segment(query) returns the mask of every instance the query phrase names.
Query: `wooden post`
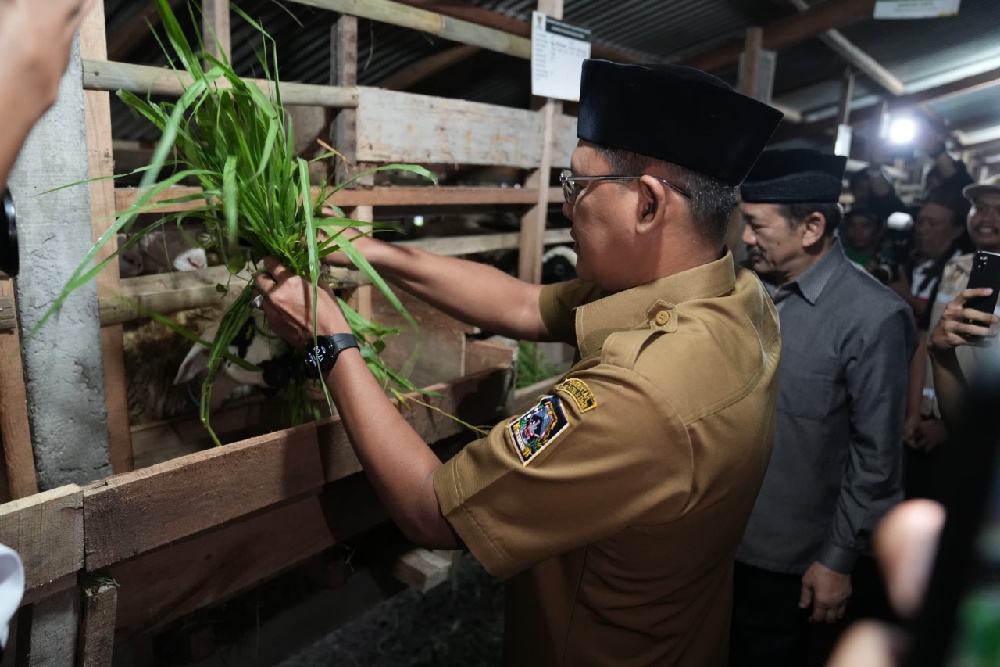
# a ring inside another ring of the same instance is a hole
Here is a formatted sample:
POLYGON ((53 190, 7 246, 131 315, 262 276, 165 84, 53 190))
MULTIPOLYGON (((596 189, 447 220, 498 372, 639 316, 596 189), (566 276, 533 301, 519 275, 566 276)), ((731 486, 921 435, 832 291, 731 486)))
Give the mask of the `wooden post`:
MULTIPOLYGON (((103 178, 90 184, 93 237, 95 241, 110 227, 116 217, 114 182, 108 178, 114 171, 109 92, 84 91, 89 178, 103 178)), ((111 465, 114 474, 133 470, 133 459, 128 411, 127 381, 124 363, 123 328, 121 324, 102 327, 101 332, 111 465)), ((107 59, 107 51, 103 0, 98 0, 82 26, 80 37, 81 58, 107 59)), ((117 294, 120 288, 120 278, 117 262, 111 262, 97 277, 98 295, 117 294)), ((114 239, 105 244, 96 261, 103 260, 116 250, 117 244, 114 239)))
POLYGON ((80 642, 80 655, 77 663, 83 667, 101 667, 112 664, 117 597, 117 586, 112 583, 104 583, 95 585, 84 590, 82 624, 80 642))
MULTIPOLYGON (((342 14, 331 28, 330 65, 330 86, 357 86, 357 17, 342 14)), ((332 121, 330 138, 331 144, 345 159, 333 158, 330 163, 330 176, 337 182, 341 182, 355 173, 353 161, 357 152, 357 112, 353 109, 340 109, 335 114, 332 121)))
POLYGON ((763 28, 757 27, 749 27, 746 32, 745 48, 740 60, 739 77, 739 90, 746 95, 756 98, 757 84, 761 67, 761 56, 763 49, 763 28))
MULTIPOLYGON (((766 103, 770 102, 772 95, 776 55, 773 51, 764 50, 764 29, 757 27, 752 27, 747 29, 744 51, 739 60, 738 89, 744 94, 766 103)), ((744 260, 747 252, 742 241, 743 224, 742 217, 733 213, 725 242, 737 262, 744 260)))
POLYGON ((202 4, 203 12, 203 38, 206 51, 217 59, 231 61, 231 41, 229 0, 204 0, 202 4))
MULTIPOLYGON (((15 318, 13 330, 0 331, 0 434, 2 438, 6 488, 4 501, 13 500, 35 494, 38 490, 27 410, 27 403, 20 346, 20 332, 15 318)), ((12 278, 2 278, 0 282, 0 299, 9 299, 9 303, 14 307, 15 290, 12 278)))
POLYGON ((855 74, 851 69, 847 69, 842 77, 840 95, 838 106, 837 120, 838 124, 837 135, 834 151, 835 155, 850 156, 852 142, 852 129, 850 125, 850 116, 855 74))
MULTIPOLYGON (((555 116, 562 111, 562 101, 547 99, 541 109, 543 121, 542 128, 542 153, 538 170, 529 175, 525 187, 538 189, 538 203, 523 216, 521 222, 519 264, 518 274, 521 280, 537 284, 541 282, 542 266, 542 256, 544 252, 544 238, 548 212, 548 199, 553 150, 555 116)), ((538 11, 557 19, 561 19, 563 15, 563 0, 539 0, 538 11)))
MULTIPOLYGON (((330 84, 337 86, 357 86, 357 20, 356 16, 342 15, 331 29, 331 42, 330 53, 331 65, 330 84)), ((333 179, 343 181, 370 166, 357 162, 357 111, 353 109, 341 109, 336 114, 331 125, 331 138, 333 147, 340 152, 344 159, 335 158, 331 166, 333 179)), ((370 285, 363 285, 353 291, 349 300, 351 307, 364 317, 370 318, 372 313, 372 294, 370 285)), ((373 206, 357 206, 350 215, 356 220, 372 222, 374 218, 373 206)), ((371 187, 375 181, 371 176, 352 183, 352 187, 371 187)))

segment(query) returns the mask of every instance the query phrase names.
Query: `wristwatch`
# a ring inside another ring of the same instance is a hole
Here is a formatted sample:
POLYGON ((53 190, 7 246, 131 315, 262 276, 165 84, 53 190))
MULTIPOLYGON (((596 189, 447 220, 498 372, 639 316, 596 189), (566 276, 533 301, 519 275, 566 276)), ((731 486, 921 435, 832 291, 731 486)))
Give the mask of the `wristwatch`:
POLYGON ((304 358, 305 374, 308 378, 319 379, 327 374, 333 367, 337 358, 342 351, 352 348, 359 348, 358 342, 352 334, 336 334, 332 335, 317 335, 315 344, 307 348, 304 358))

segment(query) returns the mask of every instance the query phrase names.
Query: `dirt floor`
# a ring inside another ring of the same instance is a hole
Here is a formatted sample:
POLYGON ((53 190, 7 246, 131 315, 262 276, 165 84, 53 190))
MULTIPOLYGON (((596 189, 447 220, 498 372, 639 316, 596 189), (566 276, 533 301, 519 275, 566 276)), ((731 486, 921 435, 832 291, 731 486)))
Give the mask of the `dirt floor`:
POLYGON ((277 667, 491 667, 499 666, 503 625, 503 584, 486 573, 472 557, 467 554, 455 569, 451 580, 422 594, 407 589, 318 641, 279 663, 277 667))

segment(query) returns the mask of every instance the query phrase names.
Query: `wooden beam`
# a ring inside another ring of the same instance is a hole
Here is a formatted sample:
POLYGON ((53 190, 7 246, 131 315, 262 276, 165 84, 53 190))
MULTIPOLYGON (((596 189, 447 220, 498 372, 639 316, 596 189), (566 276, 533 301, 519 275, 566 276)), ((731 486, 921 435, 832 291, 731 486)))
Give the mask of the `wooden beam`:
POLYGON ((156 628, 198 609, 235 594, 344 540, 387 520, 387 515, 362 475, 328 487, 320 494, 283 504, 263 512, 239 518, 230 523, 188 538, 167 548, 141 554, 110 569, 110 574, 120 585, 116 623, 119 640, 127 639, 156 628))
MULTIPOLYGON (((401 246, 418 248, 435 254, 449 256, 459 256, 519 248, 520 242, 520 233, 499 234, 447 237, 396 242, 401 246)), ((566 228, 546 230, 544 234, 544 245, 550 245, 571 242, 570 229, 566 228)))
MULTIPOLYGON (((94 242, 102 237, 114 222, 116 214, 113 177, 114 167, 109 93, 102 91, 85 91, 84 96, 89 178, 96 179, 89 184, 93 234, 94 242)), ((104 363, 104 382, 111 465, 113 473, 132 471, 133 465, 128 410, 128 390, 124 359, 123 328, 118 324, 101 328, 101 344, 104 363)), ((104 3, 100 0, 89 14, 80 31, 81 56, 97 60, 107 59, 105 36, 104 3)), ((97 277, 98 294, 116 293, 119 288, 118 262, 112 261, 97 277)), ((111 256, 117 249, 117 242, 112 237, 102 248, 95 259, 98 263, 111 256)))
POLYGON ((762 65, 761 61, 763 50, 763 29, 759 27, 749 27, 746 32, 745 47, 740 60, 741 64, 739 75, 739 90, 745 95, 760 99, 757 95, 758 77, 763 74, 760 70, 762 65))
MULTIPOLYGON (((424 206, 475 206, 488 205, 507 206, 530 205, 538 200, 538 191, 533 188, 512 188, 449 186, 444 187, 424 186, 405 187, 387 186, 364 190, 341 190, 330 197, 328 202, 341 207, 372 206, 383 207, 424 206)), ((137 188, 117 188, 116 193, 116 207, 119 212, 124 211, 138 199, 140 192, 137 188)), ((197 192, 197 187, 175 187, 164 190, 161 194, 150 199, 154 202, 197 192)), ((162 213, 190 210, 197 207, 197 203, 183 203, 156 209, 162 213)), ((560 188, 550 188, 548 197, 556 200, 562 196, 560 188)), ((313 193, 318 193, 318 187, 313 193)))
MULTIPOLYGON (((83 63, 83 86, 87 90, 115 91, 122 89, 141 95, 180 96, 192 80, 188 74, 166 68, 127 64, 84 58, 83 63)), ((282 82, 280 86, 283 105, 322 106, 336 108, 352 108, 358 105, 357 89, 350 87, 337 87, 287 82, 282 82)), ((254 83, 266 93, 272 89, 273 82, 256 79, 244 79, 250 83, 254 83)), ((219 88, 225 88, 226 84, 220 81, 219 88)))
POLYGON ((118 586, 110 583, 104 583, 85 588, 83 592, 83 616, 80 631, 80 655, 76 663, 82 667, 104 667, 112 664, 118 586))
POLYGON ((387 0, 295 0, 296 3, 412 29, 461 43, 477 46, 492 51, 529 60, 531 53, 530 40, 454 18, 387 0))
MULTIPOLYGON (((531 26, 529 22, 524 21, 479 7, 453 2, 440 3, 433 0, 399 0, 400 4, 423 8, 442 15, 462 20, 531 40, 531 26)), ((659 56, 643 54, 632 54, 598 44, 592 44, 592 57, 624 63, 644 63, 649 64, 663 61, 659 56)))
MULTIPOLYGON (((822 33, 819 37, 826 45, 848 63, 866 75, 876 83, 893 95, 902 95, 905 89, 904 84, 893 74, 869 55, 849 40, 839 30, 831 29, 822 33)), ((809 10, 809 5, 803 0, 787 0, 787 3, 803 13, 809 10)))
MULTIPOLYGON (((342 14, 330 28, 330 84, 334 86, 353 87, 357 86, 357 17, 342 14)), ((357 174, 357 111, 353 109, 340 109, 333 117, 330 128, 330 144, 338 150, 344 159, 334 159, 329 166, 328 173, 335 183, 342 182, 357 174)), ((350 189, 357 188, 356 181, 350 189)))
POLYGON ((70 576, 74 578, 83 565, 84 523, 82 490, 74 483, 25 498, 0 505, 0 543, 7 545, 19 554, 25 566, 25 593, 70 576))
MULTIPOLYGON (((797 15, 777 21, 764 28, 763 48, 776 51, 815 37, 828 30, 834 29, 872 15, 875 0, 826 0, 797 15)), ((682 64, 708 71, 720 69, 737 61, 744 48, 744 40, 733 40, 686 59, 682 64)))
POLYGON ((391 90, 404 91, 409 90, 417 84, 461 62, 482 51, 480 47, 465 45, 459 45, 425 58, 409 66, 386 79, 382 82, 381 87, 391 90))
MULTIPOLYGON (((358 137, 358 161, 363 162, 401 162, 504 165, 513 167, 536 168, 541 164, 543 149, 544 116, 535 112, 486 104, 370 88, 359 88, 358 137)), ((552 163, 553 167, 568 166, 569 158, 576 143, 576 119, 554 113, 553 130, 552 163)))
POLYGON ((232 56, 231 47, 230 16, 229 0, 203 0, 202 4, 203 20, 203 41, 207 52, 216 58, 221 60, 230 61, 232 56))
POLYGON ((86 528, 86 569, 93 571, 252 513, 257 510, 318 489, 323 483, 315 425, 306 425, 195 454, 138 471, 114 476, 91 485, 84 491, 84 511, 86 528))
MULTIPOLYGON (((38 488, 28 415, 28 411, 23 369, 19 326, 15 320, 15 329, 0 332, 0 409, 0 437, 2 441, 6 483, 6 500, 23 498, 38 492, 38 488)), ((16 310, 14 282, 9 278, 1 278, 0 283, 0 297, 16 310)))

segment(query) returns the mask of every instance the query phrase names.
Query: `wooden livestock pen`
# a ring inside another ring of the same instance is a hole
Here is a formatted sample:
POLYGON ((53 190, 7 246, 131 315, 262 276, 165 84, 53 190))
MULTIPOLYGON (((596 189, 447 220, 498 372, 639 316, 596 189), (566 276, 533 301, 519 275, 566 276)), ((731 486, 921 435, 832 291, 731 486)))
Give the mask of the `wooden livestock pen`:
MULTIPOLYGON (((93 448, 107 462, 99 479, 80 471, 74 482, 54 484, 42 473, 45 454, 35 439, 40 423, 67 406, 44 405, 31 387, 38 379, 19 346, 31 322, 11 317, 16 300, 27 302, 26 279, 0 279, 0 381, 3 472, 0 476, 0 540, 23 556, 27 580, 23 605, 15 620, 5 665, 110 665, 115 646, 135 648, 170 621, 222 600, 323 554, 328 549, 388 519, 362 474, 337 416, 277 431, 262 399, 240 401, 215 412, 212 425, 229 444, 213 449, 195 417, 148 424, 129 424, 122 336, 123 324, 141 317, 135 305, 165 313, 212 303, 224 269, 120 279, 114 262, 101 273, 89 306, 99 327, 107 440, 95 442, 64 432, 65 447, 93 448)), ((528 39, 385 0, 297 0, 339 14, 331 43, 337 85, 281 84, 284 105, 334 108, 331 136, 352 169, 389 162, 502 166, 530 170, 523 187, 374 187, 372 183, 339 192, 332 201, 362 220, 372 220, 375 207, 517 205, 524 211, 521 232, 416 242, 437 253, 463 254, 520 247, 522 277, 538 282, 543 245, 568 240, 567 230, 545 230, 549 201, 561 201, 561 194, 548 183, 552 167, 567 166, 575 140, 575 121, 550 100, 535 112, 356 86, 356 16, 387 22, 526 59, 530 52, 528 39)), ((473 337, 473 330, 412 298, 404 299, 420 328, 397 338, 385 353, 399 365, 421 350, 410 376, 429 392, 399 406, 412 426, 447 457, 467 430, 448 414, 477 426, 495 423, 512 410, 516 347, 473 337)), ((176 95, 181 91, 175 74, 159 68, 108 61, 101 1, 84 28, 64 86, 83 86, 83 108, 69 110, 85 128, 88 179, 115 173, 108 91, 123 89, 141 94, 176 95)), ((92 238, 98 238, 139 193, 106 179, 74 190, 82 208, 89 203, 92 238)), ((446 556, 414 551, 396 561, 396 575, 419 589, 434 584, 450 562, 446 556)), ((227 50, 229 39, 228 1, 204 0, 205 31, 227 50)), ((353 273, 341 276, 360 312, 385 320, 391 313, 353 273)), ((11 182, 39 181, 35 191, 66 184, 25 162, 11 182)), ((32 300, 47 288, 50 302, 62 285, 53 277, 30 293, 32 300)), ((34 224, 31 201, 20 223, 27 244, 34 224)), ((561 0, 540 7, 558 17, 561 0)), ((88 323, 60 322, 65 334, 88 323)))

